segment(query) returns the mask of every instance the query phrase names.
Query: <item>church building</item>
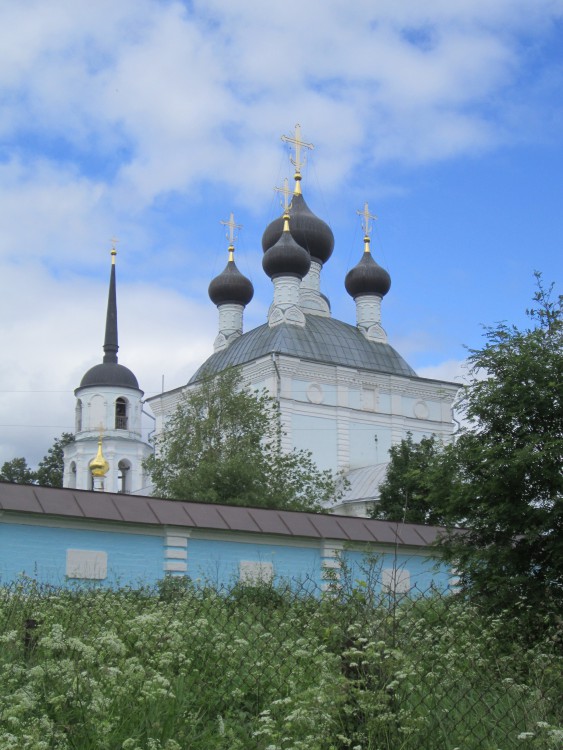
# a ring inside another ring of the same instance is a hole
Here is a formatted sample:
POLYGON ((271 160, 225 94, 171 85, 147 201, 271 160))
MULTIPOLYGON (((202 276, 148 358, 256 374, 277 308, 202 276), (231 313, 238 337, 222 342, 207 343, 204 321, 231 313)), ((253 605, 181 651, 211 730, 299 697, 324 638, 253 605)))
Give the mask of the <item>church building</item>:
POLYGON ((378 486, 385 477, 389 449, 411 433, 416 441, 433 434, 447 443, 453 433, 452 404, 459 387, 454 383, 421 378, 388 342, 382 323, 382 302, 392 283, 389 274, 371 256, 371 216, 366 202, 363 212, 364 244, 360 260, 342 280, 356 307, 356 326, 332 318, 330 302, 321 290, 322 271, 334 252, 334 236, 329 226, 309 209, 301 189, 302 150, 313 147, 302 140, 298 125, 294 135, 281 138, 294 147, 295 185, 291 201, 285 189, 285 212, 266 227, 262 237, 263 269, 273 283, 273 298, 265 324, 244 332, 243 313, 253 296, 253 286, 235 264, 235 222, 231 213, 227 266, 209 285, 209 296, 220 312, 213 354, 203 363, 187 384, 146 400, 156 417, 157 434, 177 406, 186 389, 196 388, 200 379, 234 366, 240 367, 244 383, 253 389, 266 389, 279 403, 284 435, 284 449, 310 449, 319 468, 343 472, 350 482, 347 492, 333 512, 364 516, 378 496, 378 486))
POLYGON ((185 386, 146 399, 133 372, 118 362, 118 341, 115 252, 113 248, 102 362, 88 369, 76 390, 75 440, 64 448, 64 489, 0 483, 0 579, 15 582, 23 574, 54 586, 85 582, 95 586, 154 585, 167 576, 186 576, 227 588, 233 583, 295 581, 320 594, 341 578, 344 558, 356 581, 362 579, 364 562, 375 555, 381 566, 379 584, 382 591, 423 593, 436 587, 445 592, 457 583, 433 546, 443 529, 363 518, 378 497, 378 487, 385 475, 389 449, 411 432, 415 440, 433 434, 448 442, 453 430, 451 410, 458 385, 420 377, 388 342, 382 323, 382 301, 391 286, 390 275, 372 258, 368 204, 363 209, 364 244, 360 259, 342 281, 356 305, 356 326, 332 318, 330 301, 321 291, 322 271, 335 249, 332 229, 308 208, 301 190, 302 148, 306 148, 297 125, 294 136, 284 138, 295 147, 295 189, 285 191, 285 211, 265 228, 262 241, 264 271, 273 283, 273 299, 264 324, 244 332, 243 315, 254 294, 253 285, 235 266, 235 221, 231 213, 227 267, 209 284, 209 297, 218 310, 218 329, 213 352, 185 386), (142 438, 141 421, 145 403, 153 410, 158 434, 186 391, 197 388, 203 378, 239 366, 244 384, 254 389, 266 389, 279 403, 286 449, 309 449, 320 468, 344 473, 350 486, 338 505, 326 509, 335 515, 203 504, 194 496, 176 502, 150 497, 150 480, 142 468, 153 447, 142 438))

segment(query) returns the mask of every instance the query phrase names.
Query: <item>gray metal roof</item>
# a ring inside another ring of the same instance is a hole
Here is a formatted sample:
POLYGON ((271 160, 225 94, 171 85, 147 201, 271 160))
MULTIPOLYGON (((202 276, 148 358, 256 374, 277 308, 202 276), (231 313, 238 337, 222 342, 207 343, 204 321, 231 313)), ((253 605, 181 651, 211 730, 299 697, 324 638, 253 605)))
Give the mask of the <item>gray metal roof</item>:
POLYGON ((421 547, 431 545, 441 532, 441 528, 352 517, 289 511, 166 500, 148 497, 96 492, 72 489, 60 489, 0 482, 0 511, 85 520, 118 522, 157 526, 180 526, 198 529, 272 534, 284 537, 295 537, 389 544, 397 543, 421 547))
POLYGON ((385 462, 353 470, 345 474, 349 484, 342 497, 339 504, 344 504, 348 502, 355 502, 359 500, 377 500, 379 497, 379 486, 385 479, 389 463, 385 462))
POLYGON ((202 376, 219 372, 229 367, 244 364, 275 353, 328 364, 340 365, 365 370, 403 376, 416 377, 416 373, 398 353, 389 344, 368 341, 357 328, 333 318, 311 315, 307 315, 305 328, 292 325, 282 324, 271 329, 266 323, 244 334, 229 345, 226 349, 211 355, 192 377, 189 382, 197 382, 202 376))

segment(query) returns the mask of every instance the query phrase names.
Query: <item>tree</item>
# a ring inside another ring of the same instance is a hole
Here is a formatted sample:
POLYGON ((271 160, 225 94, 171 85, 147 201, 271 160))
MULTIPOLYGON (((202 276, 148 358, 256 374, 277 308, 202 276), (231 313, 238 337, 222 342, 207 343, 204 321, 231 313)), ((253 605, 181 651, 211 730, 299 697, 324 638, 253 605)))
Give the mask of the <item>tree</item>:
POLYGON ((482 349, 470 350, 470 381, 463 393, 460 405, 467 424, 462 430, 454 448, 456 471, 447 512, 451 521, 462 521, 467 530, 464 534, 451 534, 445 544, 446 555, 459 568, 463 584, 498 606, 509 606, 519 599, 541 611, 549 602, 563 601, 563 296, 553 299, 553 284, 547 291, 537 273, 537 291, 534 297, 535 307, 526 312, 533 325, 525 330, 503 323, 485 329, 486 344, 482 349))
POLYGON ((449 459, 451 455, 435 435, 423 438, 419 443, 415 443, 409 431, 406 438, 389 450, 390 461, 386 476, 379 489, 379 499, 372 511, 372 518, 414 523, 441 525, 451 520, 448 510, 450 488, 453 468, 449 459))
POLYGON ((231 369, 204 380, 186 394, 156 441, 156 455, 148 459, 145 465, 151 475, 156 494, 173 499, 191 499, 204 502, 303 510, 318 510, 338 497, 338 479, 329 471, 319 471, 308 451, 296 450, 286 453, 282 450, 282 433, 277 402, 264 393, 251 392, 243 387, 240 372, 235 369, 231 369))
POLYGON ((74 440, 74 434, 63 432, 59 438, 55 438, 53 444, 38 465, 37 471, 29 467, 25 458, 19 457, 4 463, 0 471, 0 481, 16 483, 33 484, 49 487, 63 487, 64 459, 64 447, 74 440))
POLYGON ((22 484, 32 484, 36 483, 35 472, 29 467, 25 458, 22 457, 18 457, 4 463, 0 470, 0 481, 22 484))
POLYGON ((48 487, 63 487, 64 459, 64 447, 75 440, 73 433, 63 432, 59 438, 55 438, 53 445, 49 448, 47 453, 39 463, 35 476, 37 484, 48 487))
POLYGON ((468 384, 463 388, 458 405, 464 423, 453 444, 442 449, 432 438, 415 445, 411 436, 391 450, 391 460, 387 477, 381 488, 381 505, 373 511, 381 518, 444 524, 451 531, 443 539, 443 553, 460 573, 462 587, 498 610, 524 601, 540 616, 553 604, 563 604, 563 297, 553 300, 553 285, 546 291, 538 273, 534 307, 526 312, 532 325, 524 329, 504 323, 485 328, 485 346, 469 351, 468 384))

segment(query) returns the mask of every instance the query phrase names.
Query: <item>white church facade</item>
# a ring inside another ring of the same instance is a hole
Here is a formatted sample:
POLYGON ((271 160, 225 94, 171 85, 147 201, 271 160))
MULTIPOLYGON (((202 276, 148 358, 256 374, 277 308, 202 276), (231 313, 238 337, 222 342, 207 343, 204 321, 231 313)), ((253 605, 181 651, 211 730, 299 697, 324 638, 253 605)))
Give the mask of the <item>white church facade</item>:
MULTIPOLYGON (((244 383, 254 389, 265 389, 279 402, 286 450, 296 447, 310 450, 319 468, 343 472, 349 480, 349 489, 333 512, 364 516, 378 496, 378 487, 385 475, 389 449, 411 433, 416 441, 433 434, 446 443, 453 434, 452 404, 459 387, 456 383, 421 378, 389 343, 381 321, 383 299, 392 285, 389 275, 372 257, 370 242, 370 214, 366 203, 364 211, 364 246, 360 262, 349 271, 343 283, 356 304, 356 326, 332 318, 329 299, 321 292, 322 271, 334 251, 334 237, 328 225, 309 210, 301 190, 301 150, 306 146, 297 127, 294 137, 285 138, 295 146, 295 188, 290 202, 287 192, 285 213, 270 223, 263 235, 263 269, 273 282, 273 299, 265 324, 244 332, 243 314, 253 295, 252 283, 238 270, 234 258, 234 219, 230 220, 231 238, 227 266, 209 285, 209 296, 218 309, 219 323, 213 353, 185 385, 146 400, 155 416, 157 433, 177 406, 186 389, 196 388, 202 378, 234 366, 240 367, 244 383)), ((65 449, 65 486, 89 489, 93 485, 89 463, 95 455, 99 434, 103 429, 103 453, 110 467, 104 482, 107 492, 141 493, 148 482, 141 467, 152 448, 141 439, 140 425, 143 394, 133 373, 117 363, 117 325, 115 299, 115 268, 113 264, 103 363, 89 370, 76 391, 77 405, 76 441, 65 449)))

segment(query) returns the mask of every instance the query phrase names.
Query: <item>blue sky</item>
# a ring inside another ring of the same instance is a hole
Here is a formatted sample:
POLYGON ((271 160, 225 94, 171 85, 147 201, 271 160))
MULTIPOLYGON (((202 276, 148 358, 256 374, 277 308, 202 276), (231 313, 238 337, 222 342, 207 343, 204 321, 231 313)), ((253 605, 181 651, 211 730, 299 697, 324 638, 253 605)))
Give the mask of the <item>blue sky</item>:
POLYGON ((118 236, 119 361, 133 369, 147 395, 182 384, 212 350, 218 314, 207 298, 207 284, 225 266, 227 241, 220 221, 233 212, 241 225, 236 261, 257 291, 244 316, 247 329, 265 321, 272 286, 261 270, 261 233, 281 209, 273 188, 292 174, 288 150, 279 138, 301 123, 304 139, 316 144, 304 170, 303 191, 310 208, 331 225, 336 239, 335 252, 321 274, 336 317, 354 324, 355 306, 343 288, 344 275, 362 256, 362 231, 356 211, 367 201, 378 217, 371 242, 374 256, 392 275, 392 287, 383 304, 382 321, 391 342, 422 376, 450 379, 462 377, 466 349, 482 343, 482 325, 504 320, 524 324, 537 269, 561 291, 563 261, 563 0, 379 0, 239 1, 96 0, 0 3, 0 294, 3 364, 0 373, 0 462, 22 454, 35 464, 57 434, 73 428, 73 390, 86 370, 101 359, 111 237, 118 236))

